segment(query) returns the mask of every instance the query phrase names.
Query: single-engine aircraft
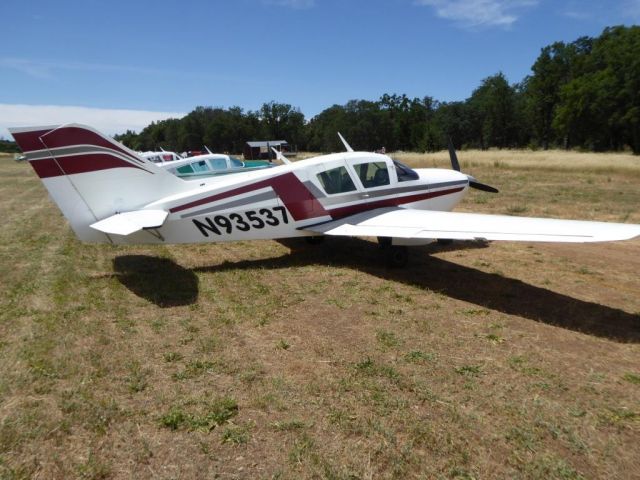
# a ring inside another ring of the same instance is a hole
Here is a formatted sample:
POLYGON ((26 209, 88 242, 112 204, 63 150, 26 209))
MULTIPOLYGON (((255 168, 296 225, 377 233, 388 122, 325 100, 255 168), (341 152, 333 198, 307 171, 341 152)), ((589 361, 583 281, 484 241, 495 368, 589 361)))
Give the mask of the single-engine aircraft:
POLYGON ((123 145, 87 126, 67 124, 60 126, 14 128, 9 130, 39 177, 81 241, 120 244, 151 244, 194 243, 332 235, 377 237, 388 252, 392 263, 399 265, 406 263, 408 245, 423 245, 438 239, 457 240, 500 240, 538 242, 594 242, 624 240, 640 235, 640 225, 451 212, 471 187, 493 193, 497 190, 460 171, 455 152, 450 148, 453 169, 413 169, 383 154, 354 151, 341 136, 347 151, 320 156, 292 163, 279 156, 283 164, 264 170, 191 180, 178 178, 123 145))

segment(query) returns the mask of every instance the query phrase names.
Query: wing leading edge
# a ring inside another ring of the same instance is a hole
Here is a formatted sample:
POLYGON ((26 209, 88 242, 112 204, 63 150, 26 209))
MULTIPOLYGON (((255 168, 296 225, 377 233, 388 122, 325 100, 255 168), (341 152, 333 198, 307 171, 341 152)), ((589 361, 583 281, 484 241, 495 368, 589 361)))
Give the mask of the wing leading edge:
POLYGON ((576 243, 627 240, 640 235, 640 225, 600 222, 525 217, 419 210, 399 208, 384 208, 361 213, 338 220, 306 228, 304 229, 316 233, 343 236, 368 236, 423 239, 494 240, 541 242, 571 242, 576 243))

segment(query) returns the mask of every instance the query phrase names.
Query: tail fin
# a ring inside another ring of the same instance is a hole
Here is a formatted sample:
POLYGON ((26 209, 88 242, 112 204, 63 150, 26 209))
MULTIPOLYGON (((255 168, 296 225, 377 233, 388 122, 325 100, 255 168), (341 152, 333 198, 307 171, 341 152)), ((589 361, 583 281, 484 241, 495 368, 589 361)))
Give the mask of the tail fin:
POLYGON ((111 242, 109 236, 90 227, 94 223, 117 213, 141 209, 146 205, 165 196, 181 192, 187 188, 185 182, 141 157, 123 145, 87 126, 75 124, 58 126, 15 128, 9 130, 53 199, 70 223, 72 228, 79 239, 88 242, 111 242))

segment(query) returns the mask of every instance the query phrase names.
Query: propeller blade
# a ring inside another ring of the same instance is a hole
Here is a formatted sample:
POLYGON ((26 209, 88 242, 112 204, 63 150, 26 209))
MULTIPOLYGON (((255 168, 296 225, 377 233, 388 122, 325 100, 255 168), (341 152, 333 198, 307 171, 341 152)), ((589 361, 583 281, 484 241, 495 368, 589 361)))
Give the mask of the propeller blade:
POLYGON ((470 187, 487 192, 494 193, 499 193, 499 190, 491 186, 478 182, 474 180, 470 180, 469 183, 470 187))
POLYGON ((461 171, 456 152, 452 141, 450 136, 449 138, 449 142, 448 146, 450 159, 451 160, 452 168, 457 171, 461 171))

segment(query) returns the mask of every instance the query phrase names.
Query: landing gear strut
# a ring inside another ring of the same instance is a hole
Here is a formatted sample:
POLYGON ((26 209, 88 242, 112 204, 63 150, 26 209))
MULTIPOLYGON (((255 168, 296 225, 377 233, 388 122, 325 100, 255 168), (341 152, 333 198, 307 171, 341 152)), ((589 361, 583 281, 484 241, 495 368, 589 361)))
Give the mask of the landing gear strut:
POLYGON ((437 240, 437 244, 440 245, 449 245, 453 243, 453 240, 451 239, 444 239, 440 238, 438 239, 437 240))
POLYGON ((378 242, 385 255, 387 265, 392 268, 403 268, 408 262, 408 248, 404 246, 393 245, 391 237, 378 237, 378 242))
POLYGON ((309 236, 305 237, 305 241, 309 244, 311 245, 315 245, 323 243, 325 241, 325 237, 326 236, 323 235, 319 236, 309 236))

